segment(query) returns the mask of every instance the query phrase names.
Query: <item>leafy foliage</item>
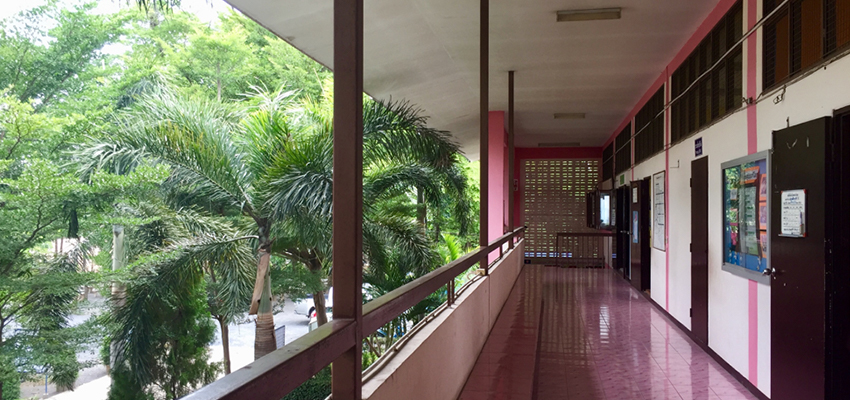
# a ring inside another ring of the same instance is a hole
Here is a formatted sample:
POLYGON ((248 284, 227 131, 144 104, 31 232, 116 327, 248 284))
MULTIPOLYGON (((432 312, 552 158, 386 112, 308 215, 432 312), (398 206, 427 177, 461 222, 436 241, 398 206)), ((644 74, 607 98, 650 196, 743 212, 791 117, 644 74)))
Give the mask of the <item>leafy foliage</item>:
MULTIPOLYGON (((223 328, 245 313, 264 254, 270 254, 271 274, 259 277, 265 293, 296 298, 310 294, 320 303, 331 276, 333 158, 332 89, 331 72, 237 11, 223 12, 215 23, 205 23, 179 9, 180 0, 133 0, 138 5, 110 15, 95 12, 96 3, 72 4, 53 0, 0 23, 0 221, 0 371, 4 399, 16 395, 17 381, 47 372, 58 387, 71 388, 79 370, 88 365, 77 362, 76 350, 97 343, 114 344, 111 399, 176 398, 213 379, 220 366, 210 362, 206 348, 212 336, 211 315, 223 328), (80 289, 94 286, 103 294, 117 289, 108 314, 73 327, 66 322, 77 306, 80 289), (119 264, 128 266, 113 272, 89 272, 111 264, 112 225, 121 225, 126 233, 119 264), (120 54, 104 50, 111 44, 127 50, 120 54), (49 249, 57 241, 72 251, 49 249)), ((468 165, 448 133, 430 128, 421 110, 405 101, 364 99, 364 252, 371 295, 378 296, 435 268, 443 257, 437 252, 443 232, 469 237, 476 228, 468 223, 477 215, 469 194, 468 165)), ((386 328, 390 342, 443 300, 439 292, 386 328)), ((329 386, 328 370, 304 385, 305 398, 322 396, 329 386)), ((258 314, 269 317, 275 308, 263 295, 258 314)), ((317 304, 322 324, 326 317, 323 305, 317 304)))
POLYGON ((326 367, 319 372, 286 396, 281 400, 325 400, 331 393, 331 367, 326 367))

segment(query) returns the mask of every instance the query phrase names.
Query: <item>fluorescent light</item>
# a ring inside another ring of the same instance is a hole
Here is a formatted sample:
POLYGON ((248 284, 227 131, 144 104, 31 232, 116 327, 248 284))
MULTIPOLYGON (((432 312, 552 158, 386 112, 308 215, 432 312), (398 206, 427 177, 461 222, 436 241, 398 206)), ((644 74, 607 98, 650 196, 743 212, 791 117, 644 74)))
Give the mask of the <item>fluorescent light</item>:
POLYGON ((586 115, 585 113, 555 113, 554 115, 554 119, 585 119, 586 115))
POLYGON ((581 21, 602 20, 617 19, 621 19, 621 8, 606 8, 602 9, 569 10, 557 11, 557 22, 574 21, 581 21))
POLYGON ((580 147, 580 143, 578 142, 540 142, 542 143, 538 143, 538 147, 580 147))

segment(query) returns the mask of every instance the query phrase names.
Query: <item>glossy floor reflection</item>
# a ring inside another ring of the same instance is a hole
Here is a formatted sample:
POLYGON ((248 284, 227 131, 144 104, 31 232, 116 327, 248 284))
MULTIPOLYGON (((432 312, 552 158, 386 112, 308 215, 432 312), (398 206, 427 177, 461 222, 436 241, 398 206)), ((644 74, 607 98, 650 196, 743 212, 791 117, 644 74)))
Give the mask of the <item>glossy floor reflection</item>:
POLYGON ((489 399, 734 399, 757 399, 644 298, 609 269, 568 269, 538 266, 526 266, 517 281, 467 381, 460 398, 464 400, 489 399))

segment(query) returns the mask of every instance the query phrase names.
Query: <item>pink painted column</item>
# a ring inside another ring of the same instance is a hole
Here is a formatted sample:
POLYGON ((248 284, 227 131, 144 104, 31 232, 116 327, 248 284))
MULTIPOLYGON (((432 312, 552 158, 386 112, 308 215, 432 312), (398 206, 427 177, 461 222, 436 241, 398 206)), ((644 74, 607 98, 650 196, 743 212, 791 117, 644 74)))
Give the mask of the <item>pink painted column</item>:
MULTIPOLYGON (((748 378, 754 386, 758 386, 758 285, 757 281, 749 280, 748 285, 748 378)), ((753 34, 746 39, 747 50, 747 77, 746 98, 754 99, 758 96, 757 89, 757 35, 753 34)), ((747 105, 747 132, 748 154, 753 154, 757 152, 757 111, 756 104, 747 105)), ((747 31, 753 28, 757 22, 758 0, 746 0, 747 19, 746 26, 747 31)))
MULTIPOLYGON (((505 151, 505 143, 507 135, 505 127, 505 113, 501 111, 489 111, 489 138, 488 201, 489 208, 488 221, 488 240, 493 241, 504 234, 504 225, 507 202, 505 182, 507 178, 506 171, 507 155, 505 151)), ((491 263, 499 256, 495 251, 489 258, 491 263)))

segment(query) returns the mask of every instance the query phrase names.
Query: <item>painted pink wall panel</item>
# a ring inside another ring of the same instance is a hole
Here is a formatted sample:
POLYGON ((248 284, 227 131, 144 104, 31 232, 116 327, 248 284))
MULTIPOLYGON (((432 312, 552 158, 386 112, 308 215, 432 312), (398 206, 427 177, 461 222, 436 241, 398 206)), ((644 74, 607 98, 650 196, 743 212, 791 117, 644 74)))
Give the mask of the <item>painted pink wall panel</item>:
MULTIPOLYGON (((505 122, 505 113, 501 111, 490 111, 489 116, 489 161, 488 180, 489 184, 488 197, 488 238, 491 242, 504 234, 504 210, 507 202, 505 194, 505 165, 507 161, 504 145, 506 137, 505 122)), ((495 251, 490 257, 490 262, 494 261, 498 255, 495 251)))

